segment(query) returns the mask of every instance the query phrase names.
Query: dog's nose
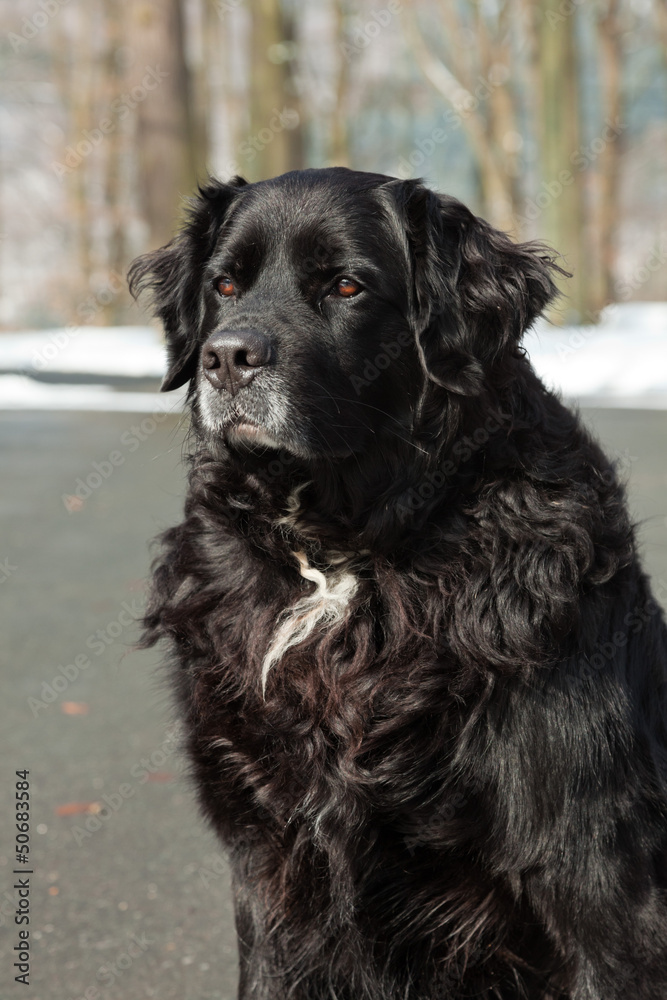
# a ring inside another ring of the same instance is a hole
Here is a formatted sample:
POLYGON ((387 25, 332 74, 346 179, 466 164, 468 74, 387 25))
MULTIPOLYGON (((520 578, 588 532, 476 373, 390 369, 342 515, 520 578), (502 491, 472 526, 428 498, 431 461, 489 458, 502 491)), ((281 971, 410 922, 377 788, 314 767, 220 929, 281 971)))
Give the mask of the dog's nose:
POLYGON ((268 339, 258 331, 252 330, 218 332, 210 337, 202 349, 202 364, 206 377, 216 389, 224 389, 235 395, 238 390, 249 383, 261 368, 267 365, 271 358, 271 348, 268 339))

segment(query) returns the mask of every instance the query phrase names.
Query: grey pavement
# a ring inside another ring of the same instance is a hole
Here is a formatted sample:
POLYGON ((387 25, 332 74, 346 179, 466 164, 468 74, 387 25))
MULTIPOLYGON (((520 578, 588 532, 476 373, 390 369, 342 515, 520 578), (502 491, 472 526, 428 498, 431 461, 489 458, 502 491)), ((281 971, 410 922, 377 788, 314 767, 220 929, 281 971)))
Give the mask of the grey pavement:
MULTIPOLYGON (((2 730, 5 746, 0 762, 5 793, 0 818, 0 998, 32 1000, 140 1000, 230 1000, 235 996, 236 958, 227 869, 215 838, 199 817, 178 741, 171 701, 157 652, 131 652, 149 564, 148 539, 180 517, 184 485, 181 457, 184 428, 176 418, 112 413, 1 413, 0 418, 1 491, 0 604, 2 619, 2 730), (12 950, 20 928, 14 924, 15 827, 13 814, 15 770, 29 769, 31 807, 30 986, 14 983, 12 950)), ((584 415, 619 462, 629 481, 630 500, 650 575, 667 581, 667 411, 585 410, 584 415)))

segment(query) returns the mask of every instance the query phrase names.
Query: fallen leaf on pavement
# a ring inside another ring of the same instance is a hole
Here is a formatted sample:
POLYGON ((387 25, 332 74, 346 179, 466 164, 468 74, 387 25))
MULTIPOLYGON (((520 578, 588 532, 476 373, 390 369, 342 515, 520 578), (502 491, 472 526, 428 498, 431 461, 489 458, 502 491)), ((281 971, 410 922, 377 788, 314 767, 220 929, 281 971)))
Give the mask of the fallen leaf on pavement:
POLYGON ((63 713, 70 715, 83 715, 88 713, 89 709, 88 703, 83 702, 63 701, 60 706, 63 713))
POLYGON ((55 812, 57 816, 67 816, 85 813, 92 814, 100 813, 103 805, 99 802, 93 801, 91 802, 72 802, 56 807, 55 812))

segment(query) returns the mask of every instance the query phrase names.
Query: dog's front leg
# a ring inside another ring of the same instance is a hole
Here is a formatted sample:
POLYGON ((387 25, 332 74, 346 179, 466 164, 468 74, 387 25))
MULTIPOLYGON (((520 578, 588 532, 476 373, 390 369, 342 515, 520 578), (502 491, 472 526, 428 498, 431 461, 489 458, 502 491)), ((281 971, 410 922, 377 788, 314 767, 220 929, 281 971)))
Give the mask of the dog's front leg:
MULTIPOLYGON (((239 966, 238 1000, 331 1000, 328 973, 325 968, 327 951, 320 922, 315 920, 299 921, 297 926, 290 917, 289 906, 283 906, 280 889, 281 879, 279 869, 272 864, 276 860, 268 843, 258 840, 240 850, 236 847, 231 851, 232 886, 238 944, 239 966)), ((306 886, 303 895, 309 896, 306 886)), ((343 1000, 341 993, 336 993, 343 1000)))
MULTIPOLYGON (((515 691, 506 686, 503 701, 490 706, 469 759, 475 762, 475 780, 483 782, 484 794, 496 802, 486 847, 496 867, 505 871, 536 913, 560 954, 562 970, 568 970, 568 997, 572 1000, 664 1000, 667 996, 667 806, 661 769, 665 762, 648 736, 638 733, 634 706, 642 703, 647 712, 661 694, 655 691, 641 703, 638 695, 631 700, 623 682, 624 664, 619 653, 615 662, 589 679, 569 672, 566 663, 558 674, 546 675, 542 691, 517 684, 515 691)), ((628 642, 633 664, 642 663, 643 649, 633 650, 628 642)))

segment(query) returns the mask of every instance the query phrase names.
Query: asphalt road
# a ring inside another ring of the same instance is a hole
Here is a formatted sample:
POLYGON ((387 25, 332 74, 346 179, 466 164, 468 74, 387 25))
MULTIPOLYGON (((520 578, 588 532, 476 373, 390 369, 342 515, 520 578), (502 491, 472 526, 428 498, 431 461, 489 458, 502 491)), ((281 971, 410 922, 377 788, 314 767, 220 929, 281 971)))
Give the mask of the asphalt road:
MULTIPOLYGON (((236 959, 227 870, 214 837, 199 818, 181 756, 168 693, 154 652, 129 652, 137 633, 132 621, 141 610, 149 560, 147 540, 179 518, 183 496, 182 430, 176 419, 125 414, 1 413, 0 420, 2 542, 0 546, 0 605, 2 617, 2 731, 6 745, 0 761, 4 795, 0 821, 1 921, 0 997, 28 1000, 139 1000, 230 1000, 235 996, 236 959), (16 926, 14 787, 21 769, 30 771, 30 986, 15 983, 12 965, 20 927, 16 926)), ((667 579, 667 411, 588 410, 584 413, 629 478, 631 507, 640 527, 646 567, 654 578, 667 579)))

